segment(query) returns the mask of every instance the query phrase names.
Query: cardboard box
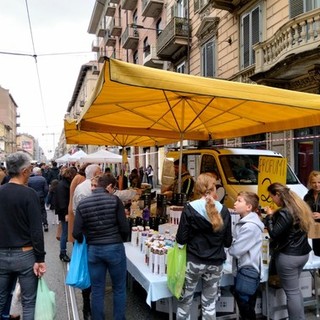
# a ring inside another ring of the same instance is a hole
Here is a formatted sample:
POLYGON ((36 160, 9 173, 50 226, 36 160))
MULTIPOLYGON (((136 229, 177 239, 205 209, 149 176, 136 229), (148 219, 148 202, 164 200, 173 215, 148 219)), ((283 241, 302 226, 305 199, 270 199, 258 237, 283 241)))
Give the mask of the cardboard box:
MULTIPOLYGON (((268 297, 269 303, 269 318, 273 320, 278 320, 283 319, 288 317, 288 313, 286 305, 286 296, 284 291, 282 288, 278 289, 273 288, 269 287, 269 293, 268 297)), ((266 290, 263 290, 262 295, 262 314, 267 317, 267 307, 266 290)))
POLYGON ((313 239, 315 239, 320 238, 320 223, 314 221, 313 224, 311 224, 308 234, 308 238, 313 239))
POLYGON ((235 308, 235 301, 233 296, 229 290, 224 290, 222 287, 221 291, 221 295, 220 297, 216 302, 216 312, 223 313, 229 313, 234 312, 235 308))
POLYGON ((257 316, 258 315, 262 314, 262 297, 260 296, 258 296, 256 300, 255 312, 257 316))
POLYGON ((312 277, 309 271, 303 271, 301 274, 299 281, 300 281, 300 287, 302 294, 303 298, 310 298, 312 295, 312 277))

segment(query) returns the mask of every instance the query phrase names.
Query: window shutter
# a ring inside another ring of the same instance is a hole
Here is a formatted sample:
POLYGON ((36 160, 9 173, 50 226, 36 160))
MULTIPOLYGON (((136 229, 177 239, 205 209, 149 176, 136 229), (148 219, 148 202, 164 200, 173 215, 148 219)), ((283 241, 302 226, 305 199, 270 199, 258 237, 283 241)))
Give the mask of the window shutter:
POLYGON ((303 4, 303 0, 290 0, 289 4, 289 12, 290 18, 293 18, 300 14, 302 14, 304 11, 303 4))
POLYGON ((250 41, 250 14, 247 14, 247 15, 243 17, 242 21, 243 29, 242 27, 243 33, 243 68, 246 68, 250 63, 250 48, 251 50, 250 41))
MULTIPOLYGON (((252 46, 260 41, 260 23, 259 19, 260 15, 260 7, 258 7, 252 11, 252 19, 251 24, 252 22, 251 31, 252 36, 251 49, 252 47, 252 46)), ((252 59, 251 64, 254 64, 255 62, 255 53, 253 49, 252 50, 251 55, 252 53, 252 59)))
POLYGON ((199 11, 200 7, 200 0, 195 0, 194 3, 194 12, 197 13, 195 12, 199 11))

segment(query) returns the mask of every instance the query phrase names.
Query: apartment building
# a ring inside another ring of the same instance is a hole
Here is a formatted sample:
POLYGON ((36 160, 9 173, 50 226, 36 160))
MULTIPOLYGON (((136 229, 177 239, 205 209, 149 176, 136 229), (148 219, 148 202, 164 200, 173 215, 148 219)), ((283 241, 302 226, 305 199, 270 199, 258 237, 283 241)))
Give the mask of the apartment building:
MULTIPOLYGON (((320 0, 205 0, 102 0, 96 1, 87 32, 97 35, 91 49, 96 52, 99 69, 107 56, 133 63, 183 73, 270 86, 306 92, 319 93, 320 17, 320 0)), ((311 169, 320 169, 319 145, 320 127, 313 127, 282 132, 260 134, 255 136, 230 139, 223 141, 215 141, 217 145, 273 149, 280 152, 288 158, 302 182, 306 183, 307 176, 311 169)), ((141 150, 132 150, 128 152, 144 155, 135 162, 140 166, 158 159, 145 158, 145 154, 152 154, 158 150, 149 148, 141 150)))
POLYGON ((17 135, 17 128, 19 124, 16 119, 20 116, 17 111, 18 106, 12 96, 7 89, 0 86, 0 162, 4 161, 6 155, 17 151, 16 137, 17 135))

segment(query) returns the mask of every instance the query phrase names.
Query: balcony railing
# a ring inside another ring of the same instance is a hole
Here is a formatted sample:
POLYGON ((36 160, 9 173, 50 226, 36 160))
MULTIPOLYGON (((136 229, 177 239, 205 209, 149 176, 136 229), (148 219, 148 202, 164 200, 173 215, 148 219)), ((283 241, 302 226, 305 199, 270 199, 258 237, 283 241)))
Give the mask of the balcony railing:
POLYGON ((162 69, 164 61, 160 60, 158 56, 157 57, 156 45, 154 44, 150 45, 149 45, 144 48, 143 63, 144 66, 150 66, 148 67, 158 68, 162 69))
POLYGON ((189 44, 189 39, 191 34, 191 30, 189 22, 187 18, 174 17, 168 24, 165 28, 159 35, 157 41, 157 55, 162 59, 172 60, 173 55, 183 47, 187 48, 189 44))
POLYGON ((123 33, 121 37, 121 44, 124 49, 136 49, 138 45, 139 41, 139 34, 137 29, 130 26, 127 26, 126 30, 123 33))
POLYGON ((259 43, 254 46, 255 54, 255 73, 258 73, 267 71, 288 56, 315 49, 320 45, 320 9, 316 9, 296 17, 285 24, 269 39, 261 43, 259 43))
POLYGON ((110 35, 110 30, 107 30, 106 34, 104 38, 104 40, 105 46, 110 47, 114 47, 116 44, 116 38, 110 35))
POLYGON ((117 19, 113 18, 110 24, 110 34, 113 36, 120 36, 122 31, 122 27, 121 26, 120 21, 117 17, 117 19))
POLYGON ((98 39, 94 39, 92 43, 92 47, 91 51, 94 52, 98 52, 99 50, 99 43, 98 39))

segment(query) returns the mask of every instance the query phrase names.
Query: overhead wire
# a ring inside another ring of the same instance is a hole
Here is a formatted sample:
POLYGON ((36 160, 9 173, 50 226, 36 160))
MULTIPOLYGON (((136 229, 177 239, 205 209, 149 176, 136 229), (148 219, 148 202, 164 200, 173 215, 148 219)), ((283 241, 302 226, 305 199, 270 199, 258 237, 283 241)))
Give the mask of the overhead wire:
POLYGON ((43 113, 45 127, 48 129, 47 119, 44 102, 42 87, 37 60, 37 55, 36 53, 34 40, 32 27, 30 14, 28 6, 28 0, 25 0, 26 7, 28 20, 30 36, 31 36, 31 39, 33 51, 33 55, 32 55, 35 61, 36 70, 38 82, 40 96, 42 109, 43 113))

